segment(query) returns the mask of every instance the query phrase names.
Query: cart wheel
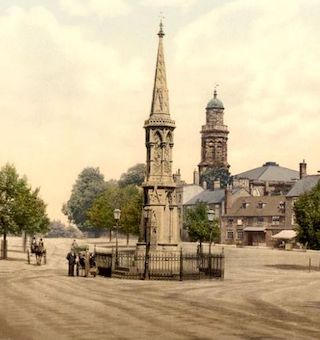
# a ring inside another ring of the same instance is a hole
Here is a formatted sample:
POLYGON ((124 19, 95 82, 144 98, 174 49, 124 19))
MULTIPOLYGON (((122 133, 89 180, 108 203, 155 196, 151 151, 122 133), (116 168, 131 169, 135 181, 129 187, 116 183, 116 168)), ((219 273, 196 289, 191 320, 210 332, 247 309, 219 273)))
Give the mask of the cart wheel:
POLYGON ((30 263, 30 253, 28 249, 27 254, 27 259, 29 265, 30 263))

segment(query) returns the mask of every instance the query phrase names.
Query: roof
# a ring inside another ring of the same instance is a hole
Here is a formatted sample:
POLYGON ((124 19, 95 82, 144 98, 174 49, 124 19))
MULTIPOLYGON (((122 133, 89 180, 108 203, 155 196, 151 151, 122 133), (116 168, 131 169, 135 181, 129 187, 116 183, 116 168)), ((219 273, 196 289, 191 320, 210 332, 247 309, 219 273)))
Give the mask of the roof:
POLYGON ((209 109, 215 109, 213 108, 220 109, 224 109, 224 107, 222 101, 217 98, 217 92, 215 89, 214 94, 214 96, 208 103, 206 108, 209 109))
POLYGON ((217 190, 205 190, 202 192, 198 194, 184 204, 185 205, 193 205, 197 203, 198 201, 201 202, 205 202, 209 204, 220 203, 224 200, 225 192, 225 190, 223 189, 219 189, 217 190))
POLYGON ((234 176, 234 178, 246 178, 250 180, 269 181, 292 182, 300 176, 298 171, 279 166, 276 162, 267 162, 260 167, 240 173, 234 176))
POLYGON ((296 231, 292 230, 283 230, 278 233, 272 236, 273 239, 289 239, 287 240, 295 238, 297 235, 296 231))
POLYGON ((311 190, 317 184, 320 179, 320 175, 309 175, 297 181, 293 186, 289 192, 288 191, 287 197, 297 197, 311 190))
POLYGON ((285 210, 280 207, 280 203, 285 202, 285 196, 281 195, 275 196, 255 196, 241 197, 235 200, 231 207, 226 216, 280 216, 285 214, 285 210), (265 203, 261 206, 259 203, 265 203), (244 207, 244 203, 246 203, 246 207, 244 207))

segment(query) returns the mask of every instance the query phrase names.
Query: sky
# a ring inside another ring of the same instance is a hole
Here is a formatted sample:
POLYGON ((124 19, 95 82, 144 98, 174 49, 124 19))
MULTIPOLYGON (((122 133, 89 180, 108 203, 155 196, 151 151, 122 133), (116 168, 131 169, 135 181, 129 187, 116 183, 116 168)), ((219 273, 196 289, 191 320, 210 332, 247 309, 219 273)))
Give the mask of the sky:
POLYGON ((173 170, 181 169, 182 178, 190 183, 193 172, 200 160, 200 130, 205 121, 205 107, 213 95, 214 84, 219 84, 218 95, 225 105, 225 124, 229 126, 228 159, 233 174, 258 167, 267 161, 275 161, 282 166, 298 170, 298 163, 305 159, 308 165, 308 174, 319 171, 320 81, 320 1, 312 0, 118 0, 0 0, 0 107, 1 141, 0 164, 10 163, 15 165, 19 173, 26 176, 33 187, 40 187, 41 196, 48 205, 49 218, 64 220, 61 210, 62 204, 69 199, 73 185, 79 173, 86 167, 99 167, 106 180, 117 179, 133 165, 144 162, 146 155, 143 125, 150 113, 152 91, 157 49, 160 12, 164 15, 164 43, 171 116, 176 122, 173 155, 173 170))

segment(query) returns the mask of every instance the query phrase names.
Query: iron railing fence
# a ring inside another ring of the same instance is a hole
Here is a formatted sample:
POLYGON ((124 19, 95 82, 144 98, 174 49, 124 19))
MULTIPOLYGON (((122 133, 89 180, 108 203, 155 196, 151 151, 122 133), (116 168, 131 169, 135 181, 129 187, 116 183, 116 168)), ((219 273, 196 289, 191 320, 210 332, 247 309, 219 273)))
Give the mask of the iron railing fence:
POLYGON ((168 253, 159 251, 148 254, 130 252, 118 252, 116 259, 115 253, 104 254, 100 252, 95 254, 97 266, 102 274, 116 278, 135 279, 166 280, 179 280, 215 278, 224 279, 224 254, 206 254, 175 252, 168 253))

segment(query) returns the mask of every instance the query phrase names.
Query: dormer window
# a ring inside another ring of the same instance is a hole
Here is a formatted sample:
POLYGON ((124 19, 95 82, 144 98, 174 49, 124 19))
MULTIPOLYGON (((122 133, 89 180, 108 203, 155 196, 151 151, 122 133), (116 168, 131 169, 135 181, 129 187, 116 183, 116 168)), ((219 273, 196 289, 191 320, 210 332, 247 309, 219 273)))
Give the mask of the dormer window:
POLYGON ((247 202, 242 202, 242 208, 246 209, 249 205, 249 203, 247 202))
POLYGON ((258 208, 261 209, 263 209, 266 205, 267 204, 263 202, 259 202, 258 204, 258 208))

